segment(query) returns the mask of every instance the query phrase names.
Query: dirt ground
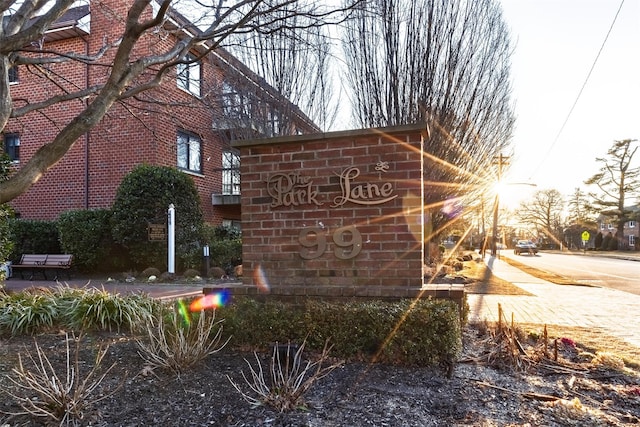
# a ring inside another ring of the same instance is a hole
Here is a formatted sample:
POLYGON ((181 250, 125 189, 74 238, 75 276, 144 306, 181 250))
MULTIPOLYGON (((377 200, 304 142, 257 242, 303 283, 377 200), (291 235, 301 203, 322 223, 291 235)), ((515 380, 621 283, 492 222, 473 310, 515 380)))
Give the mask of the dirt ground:
MULTIPOLYGON (((209 357, 201 364, 179 375, 147 368, 133 337, 127 334, 105 333, 83 337, 78 359, 78 378, 83 378, 94 364, 98 345, 107 343, 110 347, 100 366, 104 369, 114 364, 113 368, 97 386, 92 398, 102 399, 86 408, 80 425, 107 426, 460 426, 640 426, 640 374, 633 363, 633 352, 625 354, 626 363, 614 352, 595 355, 597 349, 611 349, 611 341, 591 331, 555 329, 549 324, 545 340, 544 325, 516 325, 515 329, 496 330, 495 325, 479 324, 465 327, 463 337, 463 352, 450 377, 438 369, 346 362, 313 385, 298 409, 283 414, 265 406, 252 407, 232 386, 228 376, 251 395, 241 373, 250 374, 247 361, 257 369, 254 354, 229 347, 209 357), (581 338, 593 341, 583 346, 581 338)), ((31 337, 0 338, 0 426, 56 425, 24 415, 9 415, 21 411, 14 398, 7 393, 35 399, 34 392, 18 389, 9 380, 20 353, 27 369, 35 370, 25 356, 29 353, 35 356, 34 341, 42 348, 60 377, 65 380, 66 336, 62 332, 31 337)), ((464 273, 469 277, 468 290, 483 293, 519 292, 517 287, 491 276, 487 271, 470 264, 464 273)), ((258 355, 267 376, 270 357, 267 352, 258 355)), ((315 354, 304 354, 306 360, 314 360, 315 354)))
MULTIPOLYGON (((200 365, 177 376, 168 372, 148 370, 138 353, 138 346, 130 336, 114 334, 87 337, 79 358, 80 378, 87 373, 93 364, 98 343, 110 343, 108 352, 100 367, 115 365, 96 389, 93 398, 105 398, 85 409, 82 425, 105 426, 462 426, 628 426, 640 424, 640 375, 623 367, 591 363, 593 357, 567 340, 560 341, 557 362, 551 345, 548 358, 543 358, 539 348, 527 347, 528 356, 513 359, 508 353, 497 353, 493 334, 481 329, 466 328, 464 338, 464 352, 449 379, 438 369, 397 367, 376 364, 346 363, 316 383, 305 397, 305 404, 298 409, 283 414, 263 406, 253 407, 233 388, 227 376, 233 379, 249 394, 249 388, 242 378, 242 371, 249 375, 247 360, 257 369, 257 364, 252 353, 224 350, 209 357, 200 365)), ((65 334, 49 334, 35 337, 21 337, 1 341, 0 387, 5 393, 0 402, 0 410, 5 414, 21 411, 7 390, 21 396, 35 398, 28 390, 17 390, 7 379, 16 363, 16 353, 33 352, 33 339, 37 341, 63 380, 65 373, 65 334)), ((0 426, 54 425, 26 416, 0 415, 0 426)), ((269 364, 269 356, 262 353, 260 357, 266 370, 269 364)))

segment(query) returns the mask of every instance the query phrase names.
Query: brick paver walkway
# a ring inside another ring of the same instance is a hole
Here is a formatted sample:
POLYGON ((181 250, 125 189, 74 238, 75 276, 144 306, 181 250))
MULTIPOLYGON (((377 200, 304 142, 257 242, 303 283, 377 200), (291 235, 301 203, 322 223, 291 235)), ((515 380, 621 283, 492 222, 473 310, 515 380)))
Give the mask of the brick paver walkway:
POLYGON ((610 334, 640 348, 640 296, 612 289, 597 287, 558 285, 536 278, 498 259, 491 257, 486 262, 496 276, 508 281, 533 295, 531 296, 516 296, 467 294, 470 307, 469 321, 498 321, 498 303, 502 306, 503 312, 509 321, 513 315, 516 322, 565 326, 600 328, 610 334))

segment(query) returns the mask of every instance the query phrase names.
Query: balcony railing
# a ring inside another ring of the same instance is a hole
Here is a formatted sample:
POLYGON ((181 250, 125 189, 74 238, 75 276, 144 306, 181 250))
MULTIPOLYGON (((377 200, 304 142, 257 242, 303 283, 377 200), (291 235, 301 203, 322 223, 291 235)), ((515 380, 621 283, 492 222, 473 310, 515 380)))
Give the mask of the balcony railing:
POLYGON ((220 171, 222 175, 222 184, 221 193, 215 194, 217 193, 212 194, 212 205, 233 205, 240 204, 240 168, 222 168, 220 171))

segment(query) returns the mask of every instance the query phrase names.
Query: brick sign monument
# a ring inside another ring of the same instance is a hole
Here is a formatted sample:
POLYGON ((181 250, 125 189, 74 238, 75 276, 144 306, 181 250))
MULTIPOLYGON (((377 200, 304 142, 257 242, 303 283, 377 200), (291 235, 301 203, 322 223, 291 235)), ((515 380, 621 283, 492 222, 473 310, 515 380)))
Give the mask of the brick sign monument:
POLYGON ((427 126, 421 124, 387 128, 356 130, 236 142, 234 146, 240 149, 241 166, 242 227, 244 284, 259 291, 277 295, 335 297, 415 297, 423 292, 423 209, 422 180, 424 164, 423 149, 428 136, 427 126))

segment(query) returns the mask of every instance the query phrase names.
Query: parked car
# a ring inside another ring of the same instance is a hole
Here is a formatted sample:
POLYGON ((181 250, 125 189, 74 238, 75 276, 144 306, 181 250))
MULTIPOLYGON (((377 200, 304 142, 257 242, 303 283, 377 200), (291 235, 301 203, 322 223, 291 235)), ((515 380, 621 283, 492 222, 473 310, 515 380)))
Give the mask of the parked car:
POLYGON ((523 253, 527 253, 531 255, 537 254, 538 250, 537 246, 530 240, 518 240, 515 246, 514 250, 514 254, 519 255, 523 253))

